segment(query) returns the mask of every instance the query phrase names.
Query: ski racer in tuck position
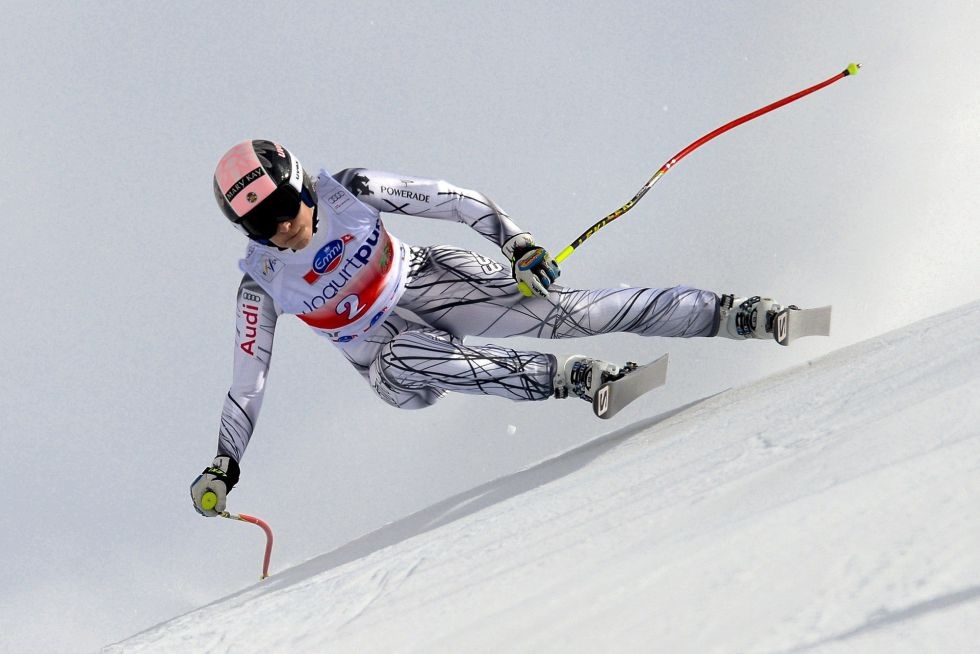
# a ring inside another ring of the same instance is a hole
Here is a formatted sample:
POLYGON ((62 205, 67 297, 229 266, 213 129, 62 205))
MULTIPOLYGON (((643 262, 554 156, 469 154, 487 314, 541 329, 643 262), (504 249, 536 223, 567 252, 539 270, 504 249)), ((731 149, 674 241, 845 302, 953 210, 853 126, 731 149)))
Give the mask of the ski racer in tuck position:
POLYGON ((212 517, 225 510, 226 496, 239 480, 241 461, 259 414, 269 369, 275 327, 281 314, 292 314, 335 344, 381 399, 393 407, 412 410, 429 406, 448 391, 499 396, 519 402, 574 396, 590 401, 601 384, 623 374, 622 366, 578 354, 559 355, 464 343, 464 336, 566 338, 618 332, 665 337, 725 337, 733 339, 774 339, 772 318, 782 307, 769 299, 724 295, 689 287, 576 290, 556 285, 559 267, 530 234, 483 194, 439 181, 364 169, 347 169, 333 175, 322 170, 314 180, 286 148, 267 140, 250 140, 235 145, 218 162, 213 181, 216 199, 227 219, 250 239, 240 267, 244 274, 238 292, 233 381, 222 408, 216 458, 190 485, 196 511, 212 517), (445 245, 415 248, 387 232, 380 215, 384 212, 463 222, 499 247, 509 266, 472 251, 445 245))

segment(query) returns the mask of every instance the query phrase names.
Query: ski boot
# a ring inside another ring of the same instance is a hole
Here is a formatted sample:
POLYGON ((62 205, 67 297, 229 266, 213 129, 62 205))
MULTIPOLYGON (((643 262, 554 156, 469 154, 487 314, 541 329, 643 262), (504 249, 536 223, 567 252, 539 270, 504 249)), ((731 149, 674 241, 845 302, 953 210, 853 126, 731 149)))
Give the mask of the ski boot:
POLYGON ((614 364, 580 355, 556 356, 556 364, 554 382, 554 396, 559 399, 564 398, 571 394, 575 395, 591 403, 595 394, 602 384, 615 379, 619 379, 636 368, 637 364, 629 363, 621 367, 614 364))
POLYGON ((741 340, 750 338, 779 340, 774 332, 774 323, 776 316, 785 310, 799 310, 795 305, 784 307, 770 298, 755 296, 748 298, 736 298, 732 295, 722 295, 720 308, 721 322, 718 335, 734 339, 741 340))

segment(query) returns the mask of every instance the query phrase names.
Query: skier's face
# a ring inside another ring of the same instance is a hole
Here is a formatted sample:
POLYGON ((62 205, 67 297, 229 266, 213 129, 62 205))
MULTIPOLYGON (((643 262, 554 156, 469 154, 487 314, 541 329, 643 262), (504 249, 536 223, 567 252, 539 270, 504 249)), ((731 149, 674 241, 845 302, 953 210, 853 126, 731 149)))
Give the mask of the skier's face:
POLYGON ((269 239, 276 246, 287 249, 300 250, 309 245, 313 234, 313 209, 304 202, 300 202, 300 208, 295 218, 279 223, 276 234, 269 239))

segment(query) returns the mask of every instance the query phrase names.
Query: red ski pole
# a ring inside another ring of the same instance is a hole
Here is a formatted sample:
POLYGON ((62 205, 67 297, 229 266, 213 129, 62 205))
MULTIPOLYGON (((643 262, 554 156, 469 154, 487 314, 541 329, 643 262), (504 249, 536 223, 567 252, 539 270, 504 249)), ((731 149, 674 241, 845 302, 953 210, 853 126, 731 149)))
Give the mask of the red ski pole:
POLYGON ((861 64, 851 63, 842 71, 829 79, 779 100, 731 121, 698 139, 679 152, 660 168, 654 174, 626 204, 604 217, 583 233, 571 244, 558 254, 554 259, 558 264, 566 258, 580 245, 603 227, 630 210, 650 189, 660 178, 682 159, 696 149, 718 136, 742 124, 772 111, 823 88, 847 76, 857 74, 861 64))
MULTIPOLYGON (((260 579, 266 579, 269 575, 269 568, 273 543, 273 534, 271 529, 267 523, 260 519, 246 514, 236 514, 225 511, 219 514, 222 517, 250 523, 258 526, 265 532, 266 538, 266 544, 263 563, 262 575, 260 579)), ((203 494, 201 503, 204 508, 209 510, 214 508, 217 502, 217 497, 215 493, 208 491, 203 494)))

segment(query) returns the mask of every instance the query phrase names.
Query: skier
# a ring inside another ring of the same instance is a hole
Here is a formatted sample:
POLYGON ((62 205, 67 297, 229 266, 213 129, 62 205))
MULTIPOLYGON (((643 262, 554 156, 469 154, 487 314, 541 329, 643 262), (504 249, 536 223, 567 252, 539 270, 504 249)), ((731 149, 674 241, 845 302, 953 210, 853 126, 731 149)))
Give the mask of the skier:
POLYGON ((241 458, 250 440, 262 402, 277 320, 281 314, 294 314, 315 331, 333 342, 383 401, 400 409, 428 407, 448 391, 499 396, 521 402, 576 396, 590 401, 601 384, 622 374, 618 365, 583 355, 559 355, 464 343, 465 336, 565 338, 624 331, 644 336, 773 339, 771 317, 783 307, 769 299, 741 298, 688 287, 575 290, 554 284, 560 270, 546 250, 485 195, 446 182, 356 168, 331 175, 322 169, 315 181, 285 147, 267 140, 248 140, 233 146, 218 162, 213 181, 216 200, 229 221, 249 237, 237 299, 237 328, 233 380, 222 409, 216 458, 191 484, 192 502, 199 513, 213 517, 225 509, 226 495, 239 480, 241 458), (450 246, 412 247, 386 231, 380 212, 457 221, 469 226, 500 247, 508 266, 478 253, 450 246))

